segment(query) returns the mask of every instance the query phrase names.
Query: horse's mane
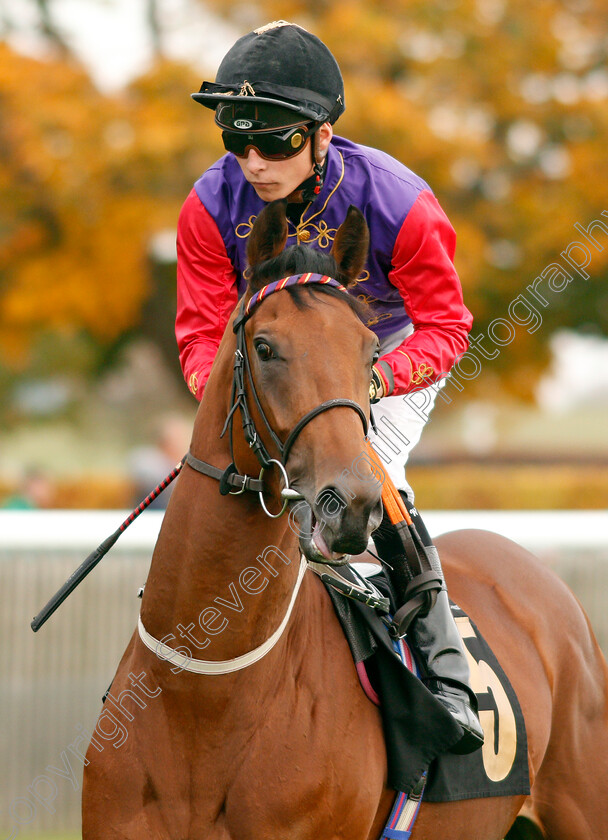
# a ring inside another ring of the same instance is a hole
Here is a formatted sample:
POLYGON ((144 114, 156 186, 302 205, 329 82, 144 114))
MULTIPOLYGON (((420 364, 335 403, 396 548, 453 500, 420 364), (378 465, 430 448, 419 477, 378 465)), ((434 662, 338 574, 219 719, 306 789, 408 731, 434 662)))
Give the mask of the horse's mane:
MULTIPOLYGON (((252 292, 258 291, 262 286, 286 276, 311 272, 330 276, 346 287, 351 283, 350 279, 340 270, 333 256, 317 250, 311 247, 298 244, 289 247, 276 256, 250 267, 249 288, 252 292)), ((318 292, 344 300, 355 314, 363 321, 369 316, 369 307, 359 299, 332 286, 315 284, 304 286, 294 286, 287 289, 297 307, 301 309, 309 308, 310 303, 306 300, 318 292)))

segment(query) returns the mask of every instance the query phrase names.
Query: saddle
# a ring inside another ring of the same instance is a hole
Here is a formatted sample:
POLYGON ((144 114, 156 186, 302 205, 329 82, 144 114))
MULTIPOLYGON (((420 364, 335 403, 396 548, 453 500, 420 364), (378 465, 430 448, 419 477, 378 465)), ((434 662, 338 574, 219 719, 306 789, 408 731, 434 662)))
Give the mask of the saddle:
POLYGON ((368 599, 374 596, 388 603, 390 612, 394 612, 396 601, 390 582, 381 567, 356 568, 361 564, 340 567, 339 572, 344 582, 337 585, 324 577, 324 583, 348 642, 363 690, 379 706, 385 737, 388 768, 388 787, 406 794, 417 794, 423 774, 427 774, 424 800, 438 802, 492 796, 528 795, 530 791, 525 723, 516 694, 493 652, 468 615, 452 602, 452 611, 469 655, 473 676, 486 742, 482 749, 467 755, 457 755, 446 752, 452 732, 451 716, 416 675, 415 656, 407 645, 407 636, 402 651, 389 632, 390 619, 383 618, 381 609, 372 609, 360 594, 355 600, 344 591, 350 587, 360 591, 368 587, 368 599))

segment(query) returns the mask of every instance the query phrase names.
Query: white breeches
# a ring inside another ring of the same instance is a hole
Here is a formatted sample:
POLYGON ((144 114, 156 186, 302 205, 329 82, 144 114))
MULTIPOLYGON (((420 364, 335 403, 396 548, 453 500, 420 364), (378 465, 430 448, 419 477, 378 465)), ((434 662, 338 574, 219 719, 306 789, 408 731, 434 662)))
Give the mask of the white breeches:
POLYGON ((434 405, 437 393, 437 385, 410 393, 404 396, 391 396, 385 397, 372 407, 375 422, 378 430, 377 434, 370 428, 369 437, 373 447, 381 459, 397 489, 406 491, 410 501, 414 502, 414 493, 406 478, 406 464, 410 453, 419 440, 434 405))

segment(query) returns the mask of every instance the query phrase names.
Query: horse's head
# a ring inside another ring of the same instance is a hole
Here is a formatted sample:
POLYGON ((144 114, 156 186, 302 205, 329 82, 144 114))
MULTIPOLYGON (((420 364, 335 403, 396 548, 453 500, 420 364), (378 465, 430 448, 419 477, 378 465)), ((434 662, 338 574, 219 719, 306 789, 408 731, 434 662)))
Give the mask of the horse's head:
MULTIPOLYGON (((247 354, 250 360, 251 380, 245 383, 256 427, 272 457, 284 462, 291 485, 306 501, 292 502, 291 523, 296 513, 302 551, 313 561, 344 563, 343 555, 364 551, 371 531, 378 527, 381 517, 381 487, 366 451, 365 428, 369 419, 369 387, 372 365, 378 355, 378 339, 360 320, 362 309, 355 298, 333 285, 315 284, 290 286, 257 299, 244 326, 247 354)), ((352 206, 337 232, 331 256, 299 244, 284 250, 287 234, 285 203, 280 201, 268 205, 257 219, 248 242, 249 282, 246 302, 270 283, 286 277, 311 273, 328 276, 345 286, 355 282, 364 265, 370 236, 362 213, 352 206)))

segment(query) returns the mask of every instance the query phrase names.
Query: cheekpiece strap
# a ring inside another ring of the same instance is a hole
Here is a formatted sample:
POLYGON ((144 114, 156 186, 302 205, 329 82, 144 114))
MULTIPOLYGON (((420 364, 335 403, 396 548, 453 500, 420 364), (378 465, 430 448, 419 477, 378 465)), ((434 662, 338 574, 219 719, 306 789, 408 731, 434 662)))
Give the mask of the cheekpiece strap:
POLYGON ((241 492, 250 491, 258 493, 264 491, 264 485, 262 481, 248 476, 239 474, 232 463, 225 471, 194 457, 189 451, 185 457, 186 463, 196 471, 222 482, 224 491, 223 495, 235 491, 241 492))
POLYGON ((347 289, 335 279, 329 276, 316 273, 309 272, 301 274, 288 276, 273 282, 263 287, 250 298, 239 317, 234 321, 234 328, 235 332, 250 315, 257 304, 273 293, 292 286, 313 284, 328 285, 332 286, 346 293, 347 289))

